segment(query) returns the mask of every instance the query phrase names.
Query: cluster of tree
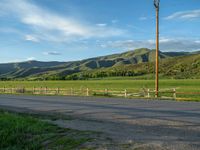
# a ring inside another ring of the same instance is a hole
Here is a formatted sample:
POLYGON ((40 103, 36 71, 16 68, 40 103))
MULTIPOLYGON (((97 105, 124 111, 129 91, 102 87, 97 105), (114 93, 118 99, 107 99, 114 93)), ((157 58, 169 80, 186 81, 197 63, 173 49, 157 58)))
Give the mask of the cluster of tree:
POLYGON ((12 79, 10 78, 2 77, 1 76, 0 81, 8 81, 12 79))
POLYGON ((86 80, 92 78, 96 78, 113 77, 130 77, 143 75, 147 73, 146 71, 142 70, 137 71, 131 70, 106 70, 108 71, 104 71, 88 72, 78 73, 66 76, 65 79, 68 80, 86 80))
POLYGON ((52 75, 54 76, 49 76, 45 77, 45 80, 65 80, 65 76, 57 75, 52 75))

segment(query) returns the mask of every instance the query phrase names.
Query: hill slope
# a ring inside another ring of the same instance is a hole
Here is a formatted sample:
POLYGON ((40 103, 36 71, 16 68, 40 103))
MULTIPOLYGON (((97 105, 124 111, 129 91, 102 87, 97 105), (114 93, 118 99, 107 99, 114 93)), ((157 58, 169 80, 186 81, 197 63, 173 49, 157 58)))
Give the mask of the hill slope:
MULTIPOLYGON (((83 73, 89 73, 96 72, 104 70, 107 72, 112 69, 123 70, 123 68, 130 68, 134 70, 139 67, 142 67, 139 72, 145 72, 145 66, 148 65, 153 67, 153 63, 152 63, 155 59, 155 50, 145 49, 147 48, 138 49, 122 53, 99 57, 87 59, 79 61, 65 62, 47 62, 31 61, 19 63, 0 64, 0 79, 14 79, 18 78, 35 79, 65 79, 66 75, 68 78, 74 75, 78 74, 82 76, 83 73)), ((191 63, 197 63, 193 61, 194 57, 198 57, 198 52, 195 54, 187 52, 160 52, 159 56, 161 60, 163 60, 164 65, 168 66, 168 64, 174 64, 171 62, 176 62, 177 67, 184 66, 184 64, 186 59, 192 61, 191 63)), ((171 67, 171 72, 175 72, 174 66, 169 66, 169 68, 164 67, 169 71, 171 67)), ((146 74, 154 72, 152 69, 146 68, 146 74)), ((145 73, 137 73, 131 75, 139 75, 145 73)), ((189 67, 186 71, 193 69, 189 67)), ((117 76, 113 74, 112 76, 117 76)), ((197 67, 198 69, 198 62, 197 67)))
MULTIPOLYGON (((152 79, 154 78, 155 68, 155 63, 153 62, 146 62, 146 63, 122 65, 115 66, 107 68, 96 69, 88 71, 85 71, 67 76, 66 79, 84 79, 93 78, 112 77, 116 77, 120 76, 125 77, 125 76, 130 77, 130 76, 142 79, 144 78, 147 79, 152 79)), ((191 54, 193 55, 182 56, 170 58, 163 59, 161 60, 159 65, 160 67, 159 72, 161 77, 164 78, 186 79, 196 78, 200 78, 200 54, 191 54)))

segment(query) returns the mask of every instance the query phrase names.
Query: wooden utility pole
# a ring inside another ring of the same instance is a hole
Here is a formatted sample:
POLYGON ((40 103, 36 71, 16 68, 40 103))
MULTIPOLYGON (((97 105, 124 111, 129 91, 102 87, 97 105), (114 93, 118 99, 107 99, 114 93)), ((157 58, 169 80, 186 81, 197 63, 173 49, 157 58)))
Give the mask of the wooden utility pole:
POLYGON ((158 97, 159 93, 159 6, 160 0, 154 0, 154 5, 156 9, 156 73, 155 78, 156 76, 155 83, 155 96, 158 97))

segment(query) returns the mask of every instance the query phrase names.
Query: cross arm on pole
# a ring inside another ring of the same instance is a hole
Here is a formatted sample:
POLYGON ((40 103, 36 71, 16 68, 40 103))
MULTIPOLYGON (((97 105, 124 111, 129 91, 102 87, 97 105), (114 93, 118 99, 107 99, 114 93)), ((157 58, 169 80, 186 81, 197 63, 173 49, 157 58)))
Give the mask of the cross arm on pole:
POLYGON ((160 8, 159 7, 160 0, 154 0, 154 5, 156 8, 160 8))

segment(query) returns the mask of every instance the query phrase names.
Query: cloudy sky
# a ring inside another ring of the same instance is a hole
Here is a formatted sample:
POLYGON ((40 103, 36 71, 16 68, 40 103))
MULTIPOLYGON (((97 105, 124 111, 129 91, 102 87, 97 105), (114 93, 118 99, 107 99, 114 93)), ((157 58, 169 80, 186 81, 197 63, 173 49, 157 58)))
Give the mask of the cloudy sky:
MULTIPOLYGON (((153 0, 0 0, 0 49, 1 53, 0 58, 0 63, 32 60, 49 61, 65 61, 78 60, 98 56, 122 52, 142 47, 155 48, 155 10, 153 4, 153 0)), ((160 8, 160 41, 161 45, 160 49, 163 51, 191 51, 200 50, 200 0, 161 0, 160 8)))

